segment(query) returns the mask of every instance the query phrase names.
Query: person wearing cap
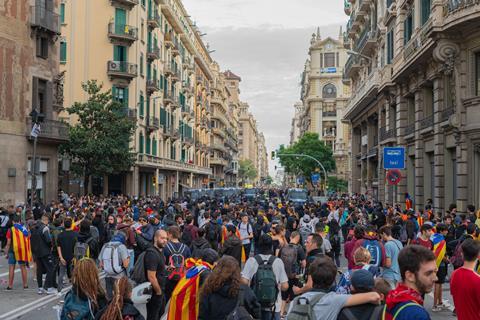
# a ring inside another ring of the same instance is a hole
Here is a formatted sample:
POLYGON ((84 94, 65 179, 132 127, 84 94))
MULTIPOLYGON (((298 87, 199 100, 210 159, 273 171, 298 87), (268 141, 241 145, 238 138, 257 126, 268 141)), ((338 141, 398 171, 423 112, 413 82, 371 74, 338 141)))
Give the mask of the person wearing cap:
MULTIPOLYGON (((360 305, 345 307, 343 308, 338 316, 337 320, 349 320, 354 319, 361 320, 378 319, 384 307, 370 303, 360 304, 360 305)), ((364 269, 360 269, 353 272, 351 279, 351 283, 350 292, 354 295, 361 293, 374 292, 375 282, 372 273, 364 269)))

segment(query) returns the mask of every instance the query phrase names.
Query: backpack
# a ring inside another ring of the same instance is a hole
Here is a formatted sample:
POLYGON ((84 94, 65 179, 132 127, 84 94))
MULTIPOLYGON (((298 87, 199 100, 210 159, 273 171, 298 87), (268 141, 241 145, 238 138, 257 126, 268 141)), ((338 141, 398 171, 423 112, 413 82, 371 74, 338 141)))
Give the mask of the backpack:
POLYGON ((305 297, 300 296, 295 298, 292 303, 292 307, 286 318, 288 320, 317 320, 314 309, 314 305, 320 301, 326 293, 320 292, 312 296, 311 300, 305 297))
POLYGON ((78 261, 84 258, 90 258, 91 256, 91 251, 89 243, 91 243, 94 239, 91 237, 84 242, 79 242, 78 240, 75 244, 74 249, 74 261, 78 261))
POLYGON ((464 262, 463 254, 461 246, 462 242, 459 241, 455 248, 453 256, 450 259, 450 261, 455 269, 459 268, 463 266, 464 262))
POLYGON ((339 234, 337 233, 330 233, 329 236, 329 240, 331 244, 333 250, 335 250, 341 247, 341 243, 339 234))
POLYGON ((137 259, 131 272, 130 277, 136 284, 141 284, 149 281, 148 280, 146 275, 145 262, 145 256, 148 251, 152 251, 153 250, 158 255, 158 251, 154 248, 153 247, 149 248, 140 254, 137 259))
POLYGON ((407 225, 403 224, 400 231, 400 236, 399 240, 403 243, 407 243, 408 239, 408 235, 407 233, 406 226, 407 225))
POLYGON ((254 257, 258 264, 258 268, 252 282, 252 288, 258 301, 263 308, 270 308, 274 307, 277 299, 278 293, 278 287, 275 275, 273 271, 273 263, 276 257, 272 255, 268 260, 264 260, 258 255, 254 257))
POLYGON ((65 295, 64 304, 62 310, 60 318, 62 320, 93 320, 94 316, 91 303, 89 299, 85 300, 81 299, 71 290, 65 295))
MULTIPOLYGON (((382 313, 384 310, 384 306, 382 305, 378 305, 377 307, 376 305, 372 312, 369 319, 373 319, 375 320, 380 319, 380 317, 382 313)), ((358 319, 349 308, 343 308, 342 311, 343 315, 349 320, 358 320, 358 319)))
POLYGON ((168 275, 168 279, 174 281, 178 281, 184 276, 185 272, 185 259, 183 253, 185 249, 185 245, 182 243, 180 243, 180 247, 177 251, 171 243, 167 243, 167 247, 171 253, 169 260, 168 269, 170 270, 168 275))
POLYGON ((378 240, 368 239, 364 239, 363 246, 365 248, 369 251, 371 256, 371 260, 369 264, 379 267, 381 266, 382 262, 382 254, 380 244, 379 246, 378 240))
POLYGON ((210 222, 209 222, 207 226, 206 225, 207 240, 212 241, 217 241, 218 239, 217 225, 210 222))
POLYGON ((146 239, 141 235, 137 234, 135 234, 135 241, 136 239, 137 248, 141 251, 145 251, 149 248, 153 247, 153 246, 152 242, 151 242, 146 239))
POLYGON ((110 242, 105 245, 101 259, 103 263, 103 268, 108 275, 117 275, 123 272, 124 268, 119 251, 120 243, 114 243, 110 242))
POLYGON ((310 235, 312 233, 312 229, 310 225, 305 225, 301 227, 299 231, 301 238, 302 244, 304 244, 309 234, 310 235))
POLYGON ((298 253, 298 249, 296 245, 292 244, 288 244, 288 245, 282 248, 280 252, 280 259, 283 261, 285 268, 286 273, 289 279, 291 279, 295 277, 297 273, 298 264, 297 261, 298 253))
POLYGON ((408 302, 400 307, 399 307, 397 311, 392 315, 387 311, 387 306, 385 305, 383 306, 383 310, 382 315, 380 319, 383 320, 396 320, 396 319, 400 313, 404 309, 410 306, 419 306, 419 304, 413 301, 412 302, 408 302))
POLYGON ((190 230, 191 232, 191 229, 187 229, 185 228, 182 234, 180 241, 189 247, 191 247, 193 239, 190 230))
POLYGON ((236 305, 233 311, 231 312, 227 315, 226 320, 253 320, 253 318, 249 313, 244 306, 243 302, 244 298, 244 291, 240 288, 239 293, 236 305))

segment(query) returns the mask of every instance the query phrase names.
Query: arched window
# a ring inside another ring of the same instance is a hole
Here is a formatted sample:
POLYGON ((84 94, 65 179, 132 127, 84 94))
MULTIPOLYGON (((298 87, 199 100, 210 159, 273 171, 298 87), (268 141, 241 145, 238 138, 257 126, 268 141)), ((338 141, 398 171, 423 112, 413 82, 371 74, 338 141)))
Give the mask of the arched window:
POLYGON ((336 87, 332 84, 328 84, 324 86, 322 92, 323 90, 322 94, 323 98, 336 98, 337 96, 337 92, 336 87))

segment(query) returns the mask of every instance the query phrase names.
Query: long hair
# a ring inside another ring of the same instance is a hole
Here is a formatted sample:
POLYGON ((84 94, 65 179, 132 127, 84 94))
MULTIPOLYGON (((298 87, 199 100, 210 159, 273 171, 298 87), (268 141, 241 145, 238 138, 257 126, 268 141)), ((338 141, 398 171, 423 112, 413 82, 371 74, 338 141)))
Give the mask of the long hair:
POLYGON ((211 275, 207 279, 201 290, 201 295, 204 296, 211 294, 218 291, 226 284, 230 284, 230 288, 228 293, 230 297, 237 297, 240 289, 241 277, 240 272, 240 268, 237 260, 230 256, 223 256, 218 262, 216 266, 213 270, 211 275))
POLYGON ((85 258, 76 262, 72 277, 72 284, 76 291, 77 296, 82 293, 90 299, 92 304, 96 307, 98 307, 98 303, 97 299, 99 294, 104 295, 104 292, 99 279, 98 274, 98 270, 93 259, 85 258))
POLYGON ((101 320, 123 320, 122 311, 125 299, 129 299, 132 291, 132 287, 127 277, 123 277, 115 281, 114 291, 114 295, 111 301, 106 310, 100 319, 101 320))

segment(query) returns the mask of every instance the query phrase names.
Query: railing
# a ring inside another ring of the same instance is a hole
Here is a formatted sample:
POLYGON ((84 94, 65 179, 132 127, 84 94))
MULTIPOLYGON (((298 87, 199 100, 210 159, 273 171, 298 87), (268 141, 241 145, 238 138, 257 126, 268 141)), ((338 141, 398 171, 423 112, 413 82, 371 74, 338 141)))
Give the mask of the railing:
POLYGON ((369 36, 370 31, 370 27, 366 27, 362 32, 357 41, 355 45, 355 51, 359 52, 360 50, 365 44, 369 36))
POLYGON ((378 153, 378 149, 377 147, 373 147, 369 149, 367 155, 368 157, 372 157, 377 155, 378 153))
POLYGON ((162 168, 169 170, 181 170, 185 171, 198 173, 206 175, 211 175, 212 171, 211 169, 188 163, 164 158, 159 158, 161 157, 145 154, 138 154, 137 157, 138 162, 143 163, 147 163, 152 165, 156 165, 162 168))
POLYGON ((414 123, 407 125, 405 128, 405 136, 407 136, 413 134, 415 131, 415 123, 414 123))
POLYGON ((446 6, 446 10, 445 10, 447 15, 459 10, 478 4, 480 4, 480 0, 447 0, 446 6))
POLYGON ((433 126, 434 120, 434 116, 433 114, 425 117, 421 120, 420 125, 421 129, 429 128, 429 127, 433 126))
POLYGON ((137 40, 138 36, 138 29, 135 27, 127 25, 121 25, 111 22, 108 26, 108 32, 110 36, 115 36, 120 37, 131 40, 137 40))
POLYGON ((150 90, 151 90, 155 91, 159 89, 159 80, 155 79, 148 79, 146 83, 147 88, 150 90))
POLYGON ((441 111, 441 117, 442 121, 448 121, 451 115, 455 114, 455 108, 453 107, 449 107, 441 111))
POLYGON ((135 64, 123 61, 108 61, 107 65, 107 69, 108 73, 122 75, 130 77, 136 77, 138 74, 138 68, 137 64, 135 64))
POLYGON ((149 12, 148 14, 148 18, 147 22, 153 26, 158 27, 160 26, 160 22, 161 20, 158 10, 155 9, 155 10, 149 12))
POLYGON ((60 34, 60 26, 59 28, 60 22, 59 15, 54 12, 47 9, 39 5, 31 6, 31 18, 30 22, 32 27, 39 27, 56 34, 60 34))
POLYGON ((378 70, 374 70, 370 76, 365 80, 363 82, 361 86, 357 88, 355 92, 352 96, 348 104, 347 108, 346 113, 350 112, 356 105, 360 100, 364 98, 368 91, 370 91, 373 87, 377 85, 378 86, 380 78, 378 70))
POLYGON ((387 130, 386 127, 382 127, 380 130, 380 141, 384 141, 388 139, 395 138, 396 129, 391 129, 387 130))
MULTIPOLYGON (((41 139, 46 139, 64 142, 69 140, 69 128, 68 124, 57 120, 44 119, 43 122, 39 123, 40 127, 40 132, 38 138, 41 139)), ((32 128, 32 123, 31 118, 26 118, 26 130, 25 132, 26 136, 30 136, 32 128)))
POLYGON ((160 127, 160 123, 158 118, 156 117, 150 117, 148 120, 147 126, 158 129, 160 127))
POLYGON ((130 7, 134 7, 132 6, 138 5, 139 1, 140 0, 110 0, 113 2, 111 3, 116 2, 117 2, 123 5, 129 6, 130 7))
POLYGON ((347 61, 345 65, 344 72, 346 76, 350 71, 354 64, 358 64, 360 63, 360 59, 359 56, 355 55, 350 55, 350 56, 347 61))
POLYGON ((157 46, 152 45, 148 47, 147 51, 147 55, 151 58, 156 59, 160 58, 160 52, 161 52, 159 47, 157 46))

